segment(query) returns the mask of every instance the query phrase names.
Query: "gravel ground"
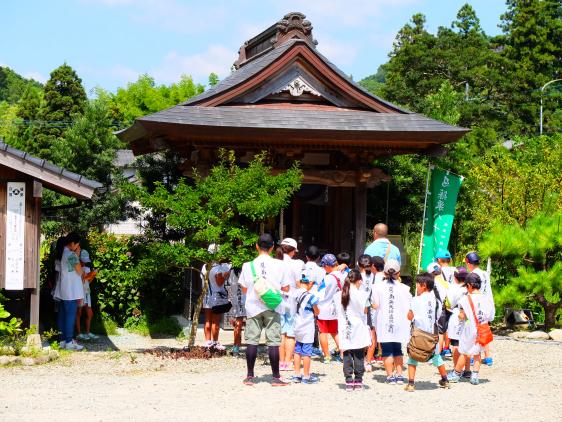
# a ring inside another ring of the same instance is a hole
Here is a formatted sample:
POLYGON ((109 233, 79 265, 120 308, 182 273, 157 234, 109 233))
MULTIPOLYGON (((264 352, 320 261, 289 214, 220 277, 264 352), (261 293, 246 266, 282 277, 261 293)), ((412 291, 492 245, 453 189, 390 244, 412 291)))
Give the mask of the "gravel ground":
POLYGON ((269 385, 269 366, 263 366, 263 358, 259 358, 256 370, 261 382, 253 387, 243 386, 241 381, 245 373, 245 359, 231 356, 204 361, 165 360, 142 353, 143 349, 158 346, 176 347, 183 344, 174 339, 151 339, 129 334, 101 339, 84 352, 66 354, 57 362, 35 367, 16 367, 0 368, 0 421, 45 421, 58 420, 105 421, 240 420, 251 421, 276 420, 383 420, 387 418, 403 420, 432 421, 454 418, 466 421, 561 421, 562 414, 562 343, 523 342, 499 337, 493 342, 494 366, 481 369, 481 384, 475 387, 464 381, 448 390, 437 389, 437 371, 426 363, 419 366, 415 393, 406 393, 401 386, 384 385, 384 372, 380 367, 365 377, 366 389, 361 392, 344 392, 341 364, 333 363, 326 365, 314 360, 312 370, 322 378, 318 385, 295 385, 274 388, 269 385))

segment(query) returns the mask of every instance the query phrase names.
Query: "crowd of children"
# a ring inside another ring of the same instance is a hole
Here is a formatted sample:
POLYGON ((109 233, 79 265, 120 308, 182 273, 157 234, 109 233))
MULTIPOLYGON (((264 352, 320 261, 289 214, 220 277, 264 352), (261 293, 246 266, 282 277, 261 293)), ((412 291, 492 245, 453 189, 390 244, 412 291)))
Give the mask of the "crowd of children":
MULTIPOLYGON (((444 250, 437 253, 435 261, 422 273, 415 276, 415 297, 410 292, 410 288, 400 277, 400 261, 389 257, 390 246, 382 256, 361 255, 354 266, 349 261, 349 254, 343 253, 336 256, 329 253, 319 257, 318 248, 311 246, 306 251, 306 262, 294 259, 297 249, 297 241, 288 238, 281 242, 277 258, 282 261, 285 277, 281 315, 282 334, 279 370, 294 372, 290 380, 295 383, 314 384, 320 379, 312 373, 311 364, 317 337, 321 351, 321 362, 328 364, 334 360, 342 360, 346 391, 362 390, 364 373, 373 371, 377 363, 384 365, 387 384, 405 384, 405 391, 415 392, 415 373, 419 362, 410 355, 407 360, 407 374, 403 372, 405 347, 409 342, 414 328, 435 338, 434 349, 430 349, 427 361, 436 367, 440 376, 438 386, 446 388, 463 378, 469 379, 472 385, 478 384, 481 363, 492 365, 489 347, 478 343, 479 326, 493 320, 495 312, 488 274, 479 268, 480 259, 476 253, 469 253, 465 260, 467 267, 452 267, 450 253, 444 250), (452 358, 453 369, 447 374, 444 360, 447 356, 452 358), (336 345, 336 354, 330 352, 328 340, 331 336, 336 345)), ((240 349, 239 331, 234 352, 240 349)))

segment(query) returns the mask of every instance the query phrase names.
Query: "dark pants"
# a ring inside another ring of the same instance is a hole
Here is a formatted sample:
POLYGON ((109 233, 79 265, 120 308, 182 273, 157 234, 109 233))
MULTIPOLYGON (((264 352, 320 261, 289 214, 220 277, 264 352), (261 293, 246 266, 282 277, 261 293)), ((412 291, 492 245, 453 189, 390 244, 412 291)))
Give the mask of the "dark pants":
POLYGON ((365 350, 363 347, 362 349, 346 350, 343 354, 343 370, 346 382, 357 381, 362 381, 365 370, 364 366, 365 350))
POLYGON ((77 300, 64 300, 60 302, 58 315, 57 320, 59 330, 61 333, 60 340, 69 343, 73 340, 74 329, 76 317, 77 309, 77 300))

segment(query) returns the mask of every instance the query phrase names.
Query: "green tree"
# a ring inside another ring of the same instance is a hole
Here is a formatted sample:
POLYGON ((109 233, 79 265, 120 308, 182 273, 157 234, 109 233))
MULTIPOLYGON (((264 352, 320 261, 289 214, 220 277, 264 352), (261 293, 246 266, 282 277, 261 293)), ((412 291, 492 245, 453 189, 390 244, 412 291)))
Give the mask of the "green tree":
POLYGON ((53 154, 52 147, 53 143, 58 139, 63 137, 67 128, 71 126, 75 117, 82 114, 87 102, 86 94, 81 80, 73 69, 65 63, 50 73, 50 78, 45 85, 44 94, 44 105, 41 110, 40 117, 42 121, 35 137, 35 143, 29 152, 39 157, 52 161, 53 154))
POLYGON ((434 94, 428 95, 425 100, 424 110, 426 115, 435 119, 451 125, 457 124, 461 116, 459 109, 462 102, 462 94, 455 91, 450 82, 446 79, 441 85, 438 91, 434 94))
MULTIPOLYGON (((538 121, 541 86, 549 80, 562 77, 562 3, 557 0, 507 0, 507 12, 501 16, 502 21, 501 26, 504 32, 504 37, 499 37, 498 42, 503 47, 503 55, 509 60, 510 66, 506 70, 512 97, 510 103, 512 114, 524 123, 520 128, 526 133, 538 133, 538 121)), ((545 107, 545 128, 548 132, 555 133, 561 127, 549 127, 550 117, 560 108, 555 106, 561 99, 560 91, 550 91, 553 97, 548 97, 550 107, 545 107)))
POLYGON ((467 180, 471 185, 471 203, 474 210, 472 218, 481 231, 486 231, 492 226, 492 218, 498 218, 504 223, 524 225, 526 221, 545 209, 562 210, 562 197, 558 195, 562 190, 562 134, 556 136, 529 138, 520 137, 513 139, 514 147, 511 151, 501 146, 493 147, 470 172, 467 180))
MULTIPOLYGON (((98 181, 104 185, 103 189, 97 192, 91 201, 79 202, 77 207, 59 211, 57 215, 63 222, 49 223, 44 227, 52 232, 58 232, 68 230, 74 230, 85 233, 94 228, 102 230, 105 225, 123 219, 127 213, 127 199, 125 193, 118 189, 123 180, 114 164, 117 150, 122 146, 121 142, 113 133, 114 129, 113 122, 110 117, 107 102, 101 98, 87 103, 83 114, 76 119, 72 127, 67 130, 63 138, 59 138, 54 141, 52 147, 52 158, 54 162, 68 170, 78 173, 88 178, 98 181)), ((51 193, 45 195, 45 206, 68 205, 75 204, 75 200, 51 193)))
MULTIPOLYGON (((172 191, 159 184, 152 194, 144 188, 132 186, 135 196, 146 210, 164 216, 165 225, 177 235, 177 241, 171 242, 152 237, 153 233, 147 230, 145 244, 150 253, 141 265, 151 271, 166 268, 170 269, 193 267, 199 263, 207 263, 209 269, 212 261, 228 261, 238 267, 253 256, 253 247, 257 239, 258 223, 275 216, 288 204, 292 194, 300 187, 301 171, 295 167, 280 175, 272 176, 266 163, 266 154, 257 155, 247 168, 241 168, 235 164, 234 152, 222 151, 220 162, 211 169, 207 177, 195 175, 193 182, 189 183, 182 179, 172 191), (217 254, 213 255, 206 250, 211 242, 220 245, 217 254)), ((194 315, 199 315, 208 283, 205 279, 204 287, 197 304, 194 315)), ((189 345, 193 345, 197 326, 197 317, 194 316, 189 345)))
POLYGON ((210 87, 214 87, 219 82, 219 78, 217 74, 213 72, 209 75, 208 82, 208 83, 210 87))
POLYGON ((98 89, 98 95, 104 96, 108 98, 112 118, 117 121, 124 127, 133 123, 134 119, 152 113, 171 107, 187 100, 192 97, 201 93, 205 90, 201 84, 195 84, 190 76, 183 75, 178 83, 172 84, 169 86, 163 85, 157 86, 153 78, 146 74, 140 76, 136 82, 128 84, 126 88, 119 88, 115 94, 110 94, 98 89))
POLYGON ((497 303, 504 306, 528 306, 530 302, 538 302, 544 310, 545 316, 545 324, 547 329, 555 326, 562 307, 562 300, 561 296, 562 288, 562 212, 552 214, 540 213, 527 221, 525 225, 496 223, 490 232, 485 235, 480 245, 481 252, 486 256, 490 256, 499 265, 507 268, 496 282, 502 287, 494 296, 497 303))
POLYGON ((24 92, 30 88, 41 89, 42 85, 40 83, 33 80, 27 79, 21 76, 9 68, 0 66, 0 102, 5 101, 11 104, 17 103, 24 93, 24 92))
POLYGON ((28 87, 17 105, 17 110, 16 115, 18 119, 15 136, 17 140, 14 146, 25 151, 33 151, 35 147, 35 136, 37 135, 40 124, 39 122, 43 98, 42 97, 43 92, 36 88, 32 87, 28 87))

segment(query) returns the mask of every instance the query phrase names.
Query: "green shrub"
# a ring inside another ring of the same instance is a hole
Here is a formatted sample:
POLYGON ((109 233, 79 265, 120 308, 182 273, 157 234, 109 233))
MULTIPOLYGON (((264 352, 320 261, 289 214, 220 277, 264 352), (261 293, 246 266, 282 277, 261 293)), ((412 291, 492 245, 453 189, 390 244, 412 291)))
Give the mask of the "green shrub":
POLYGON ((137 317, 133 316, 128 318, 125 323, 125 327, 128 331, 145 336, 170 335, 176 337, 182 334, 182 330, 176 319, 172 317, 161 317, 153 321, 152 321, 145 315, 137 317))

